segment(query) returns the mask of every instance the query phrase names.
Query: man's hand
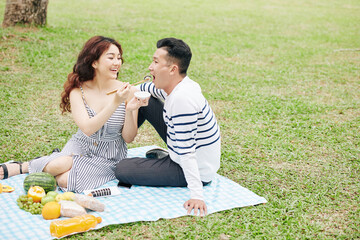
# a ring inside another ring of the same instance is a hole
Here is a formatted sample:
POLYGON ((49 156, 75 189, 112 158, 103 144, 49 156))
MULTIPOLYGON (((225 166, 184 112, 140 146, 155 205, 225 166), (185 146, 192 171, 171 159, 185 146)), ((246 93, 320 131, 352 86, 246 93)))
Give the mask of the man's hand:
POLYGON ((194 210, 194 215, 196 216, 198 212, 199 209, 200 213, 200 216, 204 216, 207 215, 207 207, 204 201, 203 200, 195 199, 190 199, 184 203, 184 208, 187 209, 187 214, 190 214, 193 208, 194 210))

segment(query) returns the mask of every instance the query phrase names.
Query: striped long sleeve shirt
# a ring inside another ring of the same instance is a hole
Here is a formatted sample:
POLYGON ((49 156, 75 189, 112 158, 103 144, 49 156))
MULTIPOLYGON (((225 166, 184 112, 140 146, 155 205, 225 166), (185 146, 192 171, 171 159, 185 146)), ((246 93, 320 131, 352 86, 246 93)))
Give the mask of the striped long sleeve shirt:
POLYGON ((212 180, 220 165, 221 146, 220 139, 220 129, 218 125, 214 114, 211 108, 202 93, 199 85, 188 77, 185 77, 173 90, 168 96, 164 90, 156 89, 153 83, 143 83, 139 87, 141 91, 148 91, 155 97, 164 100, 163 118, 167 127, 167 145, 171 159, 182 167, 190 191, 191 199, 203 199, 203 187, 202 182, 208 182, 212 180))

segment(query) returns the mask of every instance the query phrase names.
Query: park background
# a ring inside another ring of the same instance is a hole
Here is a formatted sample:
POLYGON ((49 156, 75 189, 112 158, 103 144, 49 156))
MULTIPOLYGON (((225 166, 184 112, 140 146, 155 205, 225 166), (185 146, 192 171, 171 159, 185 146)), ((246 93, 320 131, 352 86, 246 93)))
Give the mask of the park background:
MULTIPOLYGON (((125 62, 122 66, 119 79, 123 81, 136 82, 147 74, 157 40, 166 37, 181 38, 191 46, 193 57, 188 75, 200 84, 217 117, 222 132, 222 164, 218 173, 236 182, 268 200, 266 205, 229 210, 212 214, 204 218, 188 216, 175 219, 107 226, 101 229, 73 236, 68 239, 351 239, 360 238, 359 182, 360 98, 360 2, 356 0, 222 0, 143 1, 103 0, 49 0, 47 25, 43 27, 19 26, 0 29, 0 162, 12 160, 27 161, 35 157, 50 154, 53 148, 62 148, 76 129, 69 114, 62 116, 59 107, 62 87, 85 41, 96 34, 116 38, 123 45, 125 62)), ((144 125, 131 147, 154 145, 165 146, 149 125, 144 125)), ((0 2, 0 19, 3 19, 6 0, 0 2)))

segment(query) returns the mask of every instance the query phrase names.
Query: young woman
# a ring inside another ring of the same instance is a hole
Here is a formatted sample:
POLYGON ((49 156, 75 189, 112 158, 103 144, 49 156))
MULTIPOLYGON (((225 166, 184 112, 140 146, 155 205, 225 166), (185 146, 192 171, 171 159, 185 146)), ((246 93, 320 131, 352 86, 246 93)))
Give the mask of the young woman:
POLYGON ((118 73, 123 61, 121 45, 113 39, 100 36, 95 36, 86 42, 73 68, 73 72, 69 74, 64 86, 60 106, 63 113, 71 111, 74 121, 79 129, 67 143, 61 152, 54 152, 50 155, 34 159, 28 162, 21 163, 17 162, 2 164, 0 168, 0 178, 4 179, 11 176, 23 173, 48 172, 56 178, 59 187, 67 191, 80 192, 98 187, 111 180, 115 179, 114 171, 117 163, 127 156, 127 143, 132 142, 137 133, 137 115, 139 107, 148 105, 148 100, 140 100, 133 97, 133 92, 137 90, 128 83, 124 83, 117 80, 118 73), (106 94, 114 89, 118 90, 113 94, 106 94))

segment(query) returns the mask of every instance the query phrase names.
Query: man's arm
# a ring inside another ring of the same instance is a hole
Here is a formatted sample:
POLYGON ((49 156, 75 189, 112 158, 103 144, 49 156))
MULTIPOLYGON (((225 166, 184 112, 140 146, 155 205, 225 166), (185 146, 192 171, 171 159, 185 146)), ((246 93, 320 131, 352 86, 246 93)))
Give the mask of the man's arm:
POLYGON ((165 117, 165 121, 168 126, 168 135, 167 142, 169 149, 176 153, 179 156, 180 164, 183 170, 188 187, 190 191, 190 200, 185 203, 184 206, 188 211, 189 215, 193 208, 196 215, 199 208, 201 215, 206 214, 206 206, 203 195, 203 185, 200 176, 196 155, 196 147, 197 125, 199 113, 201 110, 192 99, 181 95, 176 95, 176 99, 173 99, 173 104, 171 109, 168 113, 169 115, 165 117))
POLYGON ((140 91, 144 91, 148 92, 154 97, 160 99, 164 101, 167 95, 165 91, 164 90, 155 88, 155 85, 151 82, 145 82, 147 83, 143 83, 137 86, 136 86, 140 91))
POLYGON ((205 216, 207 213, 207 207, 204 201, 203 192, 203 185, 200 176, 195 153, 192 153, 184 155, 180 158, 181 160, 181 166, 183 170, 190 192, 190 199, 184 203, 184 208, 187 209, 187 214, 190 214, 194 208, 194 215, 198 215, 198 209, 200 212, 200 216, 205 216))

